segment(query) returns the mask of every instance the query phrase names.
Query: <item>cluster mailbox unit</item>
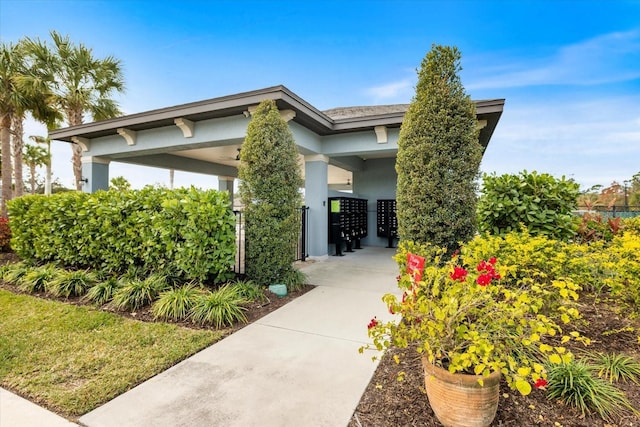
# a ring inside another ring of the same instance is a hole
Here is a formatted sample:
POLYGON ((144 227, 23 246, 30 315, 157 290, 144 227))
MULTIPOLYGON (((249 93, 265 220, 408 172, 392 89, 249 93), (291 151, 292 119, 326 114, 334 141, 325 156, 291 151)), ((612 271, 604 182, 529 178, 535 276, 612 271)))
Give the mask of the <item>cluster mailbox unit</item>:
POLYGON ((361 249, 360 240, 367 236, 367 207, 368 201, 364 199, 345 197, 333 197, 329 199, 329 242, 336 245, 336 256, 342 256, 342 244, 346 242, 346 252, 354 252, 353 249, 361 249))
POLYGON ((398 226, 396 212, 396 200, 392 199, 384 199, 380 200, 377 200, 377 237, 384 237, 388 239, 388 248, 393 248, 393 240, 398 238, 397 230, 398 226))

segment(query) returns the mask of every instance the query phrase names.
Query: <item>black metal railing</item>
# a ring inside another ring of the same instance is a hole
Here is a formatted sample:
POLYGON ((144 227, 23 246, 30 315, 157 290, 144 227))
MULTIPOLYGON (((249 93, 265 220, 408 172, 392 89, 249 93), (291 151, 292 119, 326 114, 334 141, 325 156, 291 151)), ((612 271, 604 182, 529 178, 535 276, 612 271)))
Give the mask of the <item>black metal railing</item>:
MULTIPOLYGON (((233 210, 236 217, 236 260, 234 266, 234 273, 239 274, 245 274, 246 260, 245 255, 246 251, 245 220, 244 212, 233 210)), ((300 225, 299 230, 299 236, 293 251, 294 261, 305 261, 308 256, 308 241, 309 229, 308 216, 309 208, 305 206, 297 209, 298 220, 300 225)))

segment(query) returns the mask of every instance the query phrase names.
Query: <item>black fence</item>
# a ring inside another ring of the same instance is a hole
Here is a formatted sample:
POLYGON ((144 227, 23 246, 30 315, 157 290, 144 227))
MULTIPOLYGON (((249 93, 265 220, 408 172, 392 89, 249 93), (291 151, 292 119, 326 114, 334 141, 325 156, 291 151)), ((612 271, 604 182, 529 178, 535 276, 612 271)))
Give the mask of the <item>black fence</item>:
MULTIPOLYGON (((308 234, 309 229, 308 216, 309 208, 305 206, 297 209, 299 228, 299 236, 292 254, 294 261, 305 261, 308 256, 308 234)), ((246 238, 244 229, 245 223, 245 217, 243 211, 234 211, 236 218, 236 259, 233 271, 237 274, 245 274, 246 260, 245 254, 246 250, 246 238)))
POLYGON ((576 214, 581 215, 586 213, 594 215, 600 215, 603 219, 620 217, 621 218, 631 218, 640 216, 640 205, 634 205, 630 206, 622 206, 604 207, 600 206, 588 208, 589 207, 579 207, 577 211, 575 211, 576 214))

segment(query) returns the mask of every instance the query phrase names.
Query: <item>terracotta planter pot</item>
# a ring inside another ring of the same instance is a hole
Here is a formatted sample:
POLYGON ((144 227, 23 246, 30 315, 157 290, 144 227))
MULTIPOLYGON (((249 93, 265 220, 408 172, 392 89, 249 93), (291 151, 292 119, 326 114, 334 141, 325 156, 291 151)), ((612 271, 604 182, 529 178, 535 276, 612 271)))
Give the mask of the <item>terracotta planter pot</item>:
POLYGON ((446 370, 429 363, 427 359, 423 357, 422 361, 425 372, 425 386, 430 405, 439 421, 446 427, 488 427, 495 417, 498 405, 501 374, 497 371, 486 377, 456 373, 452 374, 446 370), (483 387, 478 382, 479 378, 483 378, 483 387))

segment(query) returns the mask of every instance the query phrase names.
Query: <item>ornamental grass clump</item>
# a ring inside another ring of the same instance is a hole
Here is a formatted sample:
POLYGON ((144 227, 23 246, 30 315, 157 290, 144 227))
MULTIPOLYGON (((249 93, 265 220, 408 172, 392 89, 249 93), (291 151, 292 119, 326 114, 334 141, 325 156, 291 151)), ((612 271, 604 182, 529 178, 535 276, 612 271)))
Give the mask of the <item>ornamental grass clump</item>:
MULTIPOLYGON (((391 314, 401 314, 402 320, 383 323, 374 318, 369 324, 369 335, 373 340, 372 346, 380 351, 392 346, 404 348, 411 343, 417 344, 417 350, 427 362, 456 373, 488 376, 495 371, 501 372, 510 388, 518 390, 523 395, 530 394, 532 386, 541 387, 546 384, 546 363, 553 365, 570 362, 574 355, 561 345, 573 339, 589 343, 575 331, 565 335, 560 325, 544 313, 545 299, 528 289, 515 289, 502 285, 502 277, 505 272, 496 258, 491 258, 469 265, 465 259, 456 255, 446 260, 442 258, 444 251, 425 251, 433 255, 425 259, 418 256, 424 266, 412 262, 417 256, 409 254, 409 263, 405 258, 407 253, 401 249, 395 258, 401 266, 410 265, 398 278, 398 285, 402 293, 401 299, 390 293, 382 297, 391 314)), ((567 325, 579 316, 578 310, 570 310, 559 322, 567 325)), ((371 346, 361 347, 361 351, 371 346)))

